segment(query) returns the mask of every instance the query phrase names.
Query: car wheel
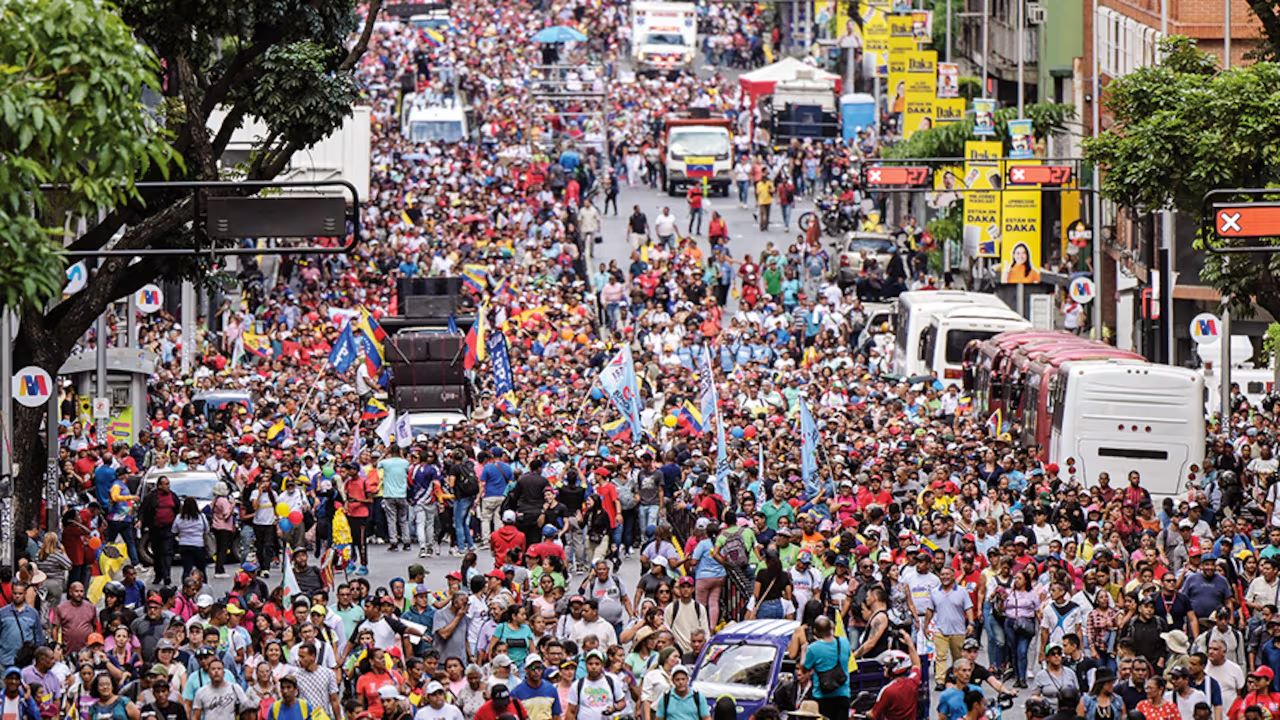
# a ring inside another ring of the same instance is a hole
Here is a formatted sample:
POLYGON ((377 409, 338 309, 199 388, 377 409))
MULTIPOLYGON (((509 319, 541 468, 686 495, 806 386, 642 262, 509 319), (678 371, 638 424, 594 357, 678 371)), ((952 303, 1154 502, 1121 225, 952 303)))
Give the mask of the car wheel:
POLYGON ((144 532, 137 541, 137 547, 141 563, 145 565, 154 567, 154 560, 151 555, 149 533, 144 532))

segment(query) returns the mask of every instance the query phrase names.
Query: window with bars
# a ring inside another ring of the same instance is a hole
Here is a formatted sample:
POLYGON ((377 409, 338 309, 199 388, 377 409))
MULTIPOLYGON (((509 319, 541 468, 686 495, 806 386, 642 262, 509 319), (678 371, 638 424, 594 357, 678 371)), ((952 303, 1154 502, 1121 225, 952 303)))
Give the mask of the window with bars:
POLYGON ((1161 36, 1158 30, 1109 8, 1098 8, 1095 20, 1098 24, 1099 40, 1099 59, 1102 72, 1111 77, 1120 77, 1138 68, 1155 63, 1157 44, 1161 36))

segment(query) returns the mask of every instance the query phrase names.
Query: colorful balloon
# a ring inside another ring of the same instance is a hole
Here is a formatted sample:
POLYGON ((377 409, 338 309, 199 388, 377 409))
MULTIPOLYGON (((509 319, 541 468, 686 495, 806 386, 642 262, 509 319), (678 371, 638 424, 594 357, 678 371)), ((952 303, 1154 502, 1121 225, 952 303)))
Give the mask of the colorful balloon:
POLYGON ((749 439, 753 439, 757 434, 757 429, 754 425, 745 427, 743 432, 745 438, 749 439))
POLYGON ((597 387, 593 387, 591 391, 591 398, 597 401, 602 399, 604 395, 602 390, 597 387))
POLYGON ((98 537, 94 536, 89 538, 88 545, 90 549, 96 551, 100 549, 102 545, 102 540, 98 537))
POLYGON ((731 430, 731 435, 736 439, 740 439, 744 437, 745 432, 742 427, 734 426, 731 430))
POLYGON ((664 417, 663 422, 666 427, 670 428, 674 428, 678 423, 678 419, 675 415, 669 414, 664 417))
POLYGON ((289 518, 285 517, 279 520, 279 526, 282 531, 287 533, 291 531, 294 526, 292 522, 290 522, 289 518))
POLYGON ((284 502, 278 502, 275 507, 276 515, 280 518, 287 518, 291 510, 290 506, 284 502))
POLYGON ((296 510, 296 509, 288 514, 288 520, 295 526, 300 525, 303 521, 303 514, 301 510, 296 510))

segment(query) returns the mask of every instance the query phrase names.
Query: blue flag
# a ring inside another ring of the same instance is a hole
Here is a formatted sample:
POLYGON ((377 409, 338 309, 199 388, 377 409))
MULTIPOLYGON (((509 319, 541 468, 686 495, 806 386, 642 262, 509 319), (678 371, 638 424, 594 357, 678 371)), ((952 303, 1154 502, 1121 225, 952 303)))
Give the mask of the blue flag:
POLYGON ((347 323, 332 348, 328 358, 328 364, 340 373, 346 373, 350 368, 357 358, 358 350, 354 337, 351 324, 347 323))
POLYGON ((461 333, 457 324, 455 314, 450 314, 448 321, 448 329, 450 334, 457 335, 461 333))
POLYGON ((629 345, 624 345, 619 352, 600 373, 601 387, 630 426, 633 444, 639 444, 642 439, 640 416, 641 404, 637 377, 635 373, 632 355, 629 345))
POLYGON ((816 451, 818 439, 818 432, 816 424, 805 401, 800 399, 800 427, 802 444, 801 449, 801 466, 802 478, 806 492, 812 498, 817 492, 817 468, 816 451))
POLYGON ((500 332, 491 332, 486 336, 487 354, 493 374, 494 390, 496 402, 509 412, 514 412, 516 404, 515 390, 507 343, 504 335, 500 332))
POLYGON ((714 485, 716 493, 726 500, 730 500, 728 477, 730 468, 726 450, 723 414, 717 412, 717 455, 714 485))

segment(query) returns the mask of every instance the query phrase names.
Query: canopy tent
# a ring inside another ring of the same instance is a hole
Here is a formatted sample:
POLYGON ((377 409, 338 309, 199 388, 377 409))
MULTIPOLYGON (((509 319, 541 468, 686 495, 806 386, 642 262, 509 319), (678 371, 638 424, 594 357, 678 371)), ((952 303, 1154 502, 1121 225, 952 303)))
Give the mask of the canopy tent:
POLYGON ((791 57, 786 57, 779 61, 744 74, 739 77, 740 88, 754 100, 773 92, 778 82, 783 82, 803 77, 832 83, 834 93, 839 93, 841 89, 841 76, 823 70, 791 57))

